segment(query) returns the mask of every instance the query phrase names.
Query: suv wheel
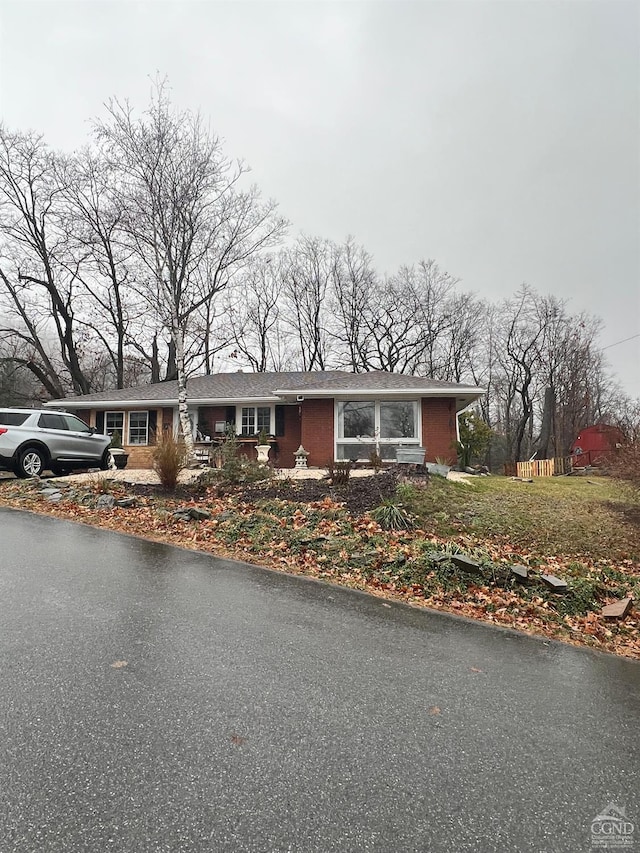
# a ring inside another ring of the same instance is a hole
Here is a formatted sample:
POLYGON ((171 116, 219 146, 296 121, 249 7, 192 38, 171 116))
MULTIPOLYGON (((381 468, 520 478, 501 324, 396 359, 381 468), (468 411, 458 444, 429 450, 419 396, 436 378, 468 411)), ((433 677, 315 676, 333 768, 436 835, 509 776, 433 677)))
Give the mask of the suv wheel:
POLYGON ((16 467, 16 473, 18 477, 23 478, 41 476, 46 464, 46 457, 44 453, 41 449, 34 447, 28 447, 21 451, 16 467))

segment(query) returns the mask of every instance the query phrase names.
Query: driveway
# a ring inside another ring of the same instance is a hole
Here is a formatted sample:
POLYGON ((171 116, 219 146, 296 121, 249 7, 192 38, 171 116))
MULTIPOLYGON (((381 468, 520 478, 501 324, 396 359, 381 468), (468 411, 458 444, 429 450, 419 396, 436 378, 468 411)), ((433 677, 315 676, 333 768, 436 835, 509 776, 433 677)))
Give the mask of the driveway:
POLYGON ((355 592, 36 515, 0 509, 0 667, 0 849, 1 853, 196 851, 290 851, 330 853, 416 851, 591 851, 591 821, 611 803, 625 811, 640 847, 640 666, 636 663, 375 599, 355 592))

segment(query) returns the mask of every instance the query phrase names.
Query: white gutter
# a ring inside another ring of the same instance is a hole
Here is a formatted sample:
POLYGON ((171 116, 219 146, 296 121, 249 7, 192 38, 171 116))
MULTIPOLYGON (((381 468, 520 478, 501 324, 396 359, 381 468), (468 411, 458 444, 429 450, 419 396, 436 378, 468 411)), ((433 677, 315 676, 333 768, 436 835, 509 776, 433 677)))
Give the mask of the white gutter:
POLYGON ((274 393, 282 397, 286 396, 322 398, 332 398, 340 396, 359 397, 368 395, 377 397, 398 394, 425 397, 447 397, 470 396, 479 397, 486 393, 486 389, 470 386, 460 386, 454 389, 412 388, 401 387, 397 388, 373 389, 369 388, 363 389, 354 388, 342 389, 278 389, 274 393))

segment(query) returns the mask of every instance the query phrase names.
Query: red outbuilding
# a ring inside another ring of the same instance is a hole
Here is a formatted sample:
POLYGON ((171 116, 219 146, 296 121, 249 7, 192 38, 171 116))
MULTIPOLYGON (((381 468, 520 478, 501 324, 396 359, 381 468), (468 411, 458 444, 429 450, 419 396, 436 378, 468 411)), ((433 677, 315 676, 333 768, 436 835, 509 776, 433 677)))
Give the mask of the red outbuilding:
POLYGON ((606 460, 623 442, 623 435, 618 428, 605 424, 596 424, 582 429, 572 445, 571 452, 573 459, 573 464, 579 466, 593 465, 606 460))

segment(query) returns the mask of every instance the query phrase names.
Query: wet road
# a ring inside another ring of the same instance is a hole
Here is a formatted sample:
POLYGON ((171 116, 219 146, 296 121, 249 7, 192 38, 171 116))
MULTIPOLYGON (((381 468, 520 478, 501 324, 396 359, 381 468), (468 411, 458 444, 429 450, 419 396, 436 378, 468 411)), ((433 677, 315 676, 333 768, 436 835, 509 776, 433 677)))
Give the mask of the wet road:
POLYGON ((396 605, 356 593, 52 519, 0 509, 0 849, 1 853, 196 851, 340 851, 591 851, 591 820, 612 801, 636 824, 636 846, 640 847, 640 664, 396 605))

